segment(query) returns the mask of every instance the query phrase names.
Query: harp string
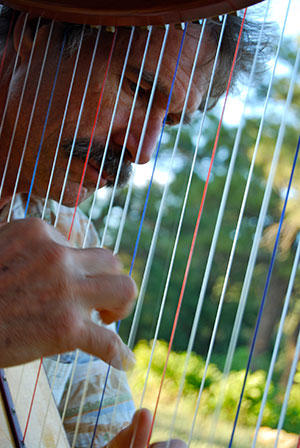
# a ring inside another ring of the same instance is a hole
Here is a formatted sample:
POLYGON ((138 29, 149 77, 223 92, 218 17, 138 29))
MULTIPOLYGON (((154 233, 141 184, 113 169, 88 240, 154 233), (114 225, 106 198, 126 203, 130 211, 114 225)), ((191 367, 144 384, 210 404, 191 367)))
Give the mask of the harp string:
POLYGON ((56 227, 58 220, 60 209, 62 202, 66 186, 68 176, 73 155, 78 132, 86 97, 89 84, 94 64, 96 53, 98 46, 101 30, 100 26, 98 29, 91 60, 84 91, 81 103, 77 121, 70 153, 67 166, 66 171, 64 178, 62 189, 57 209, 57 213, 54 225, 56 227))
MULTIPOLYGON (((19 101, 19 105, 16 117, 15 122, 13 133, 11 139, 9 150, 3 175, 2 180, 0 191, 0 197, 4 182, 7 168, 12 148, 12 145, 19 117, 28 77, 34 51, 36 42, 37 34, 39 27, 40 21, 39 17, 37 24, 34 37, 29 59, 28 66, 25 77, 25 81, 23 85, 21 96, 19 101)), ((23 25, 16 57, 14 66, 12 80, 13 78, 19 57, 20 50, 22 45, 25 29, 27 22, 28 14, 26 14, 23 25)), ((6 113, 9 97, 11 91, 12 79, 10 85, 3 116, 1 127, 2 132, 4 120, 6 113)), ((24 440, 26 433, 29 420, 28 416, 27 421, 25 427, 25 431, 23 439, 24 440)), ((23 367, 19 384, 20 385, 21 383, 24 371, 23 367)), ((33 401, 33 399, 30 405, 29 414, 30 416, 33 401)), ((18 397, 20 386, 19 386, 16 396, 17 401, 18 397)), ((10 213, 9 212, 7 223, 10 219, 10 213)), ((35 383, 34 390, 34 395, 35 393, 36 385, 35 383)), ((13 203, 13 197, 12 200, 13 203)))
MULTIPOLYGON (((269 285, 277 251, 279 242, 280 233, 285 214, 287 203, 295 169, 299 151, 300 145, 300 136, 299 138, 294 158, 290 177, 285 199, 280 219, 277 233, 273 251, 269 269, 267 276, 260 308, 259 311, 251 346, 248 360, 244 379, 240 397, 236 414, 235 418, 232 432, 229 444, 229 448, 233 447, 232 446, 233 440, 236 428, 244 392, 247 379, 253 354, 258 332, 258 329, 260 324, 264 306, 269 285)), ((286 391, 287 393, 288 387, 286 391)))
POLYGON ((176 330, 181 307, 189 272, 199 228, 202 215, 207 192, 208 184, 219 140, 220 132, 222 124, 232 78, 238 51, 243 30, 247 9, 245 9, 236 46, 229 77, 226 92, 225 99, 222 110, 217 131, 208 172, 202 196, 198 214, 187 262, 177 306, 176 312, 172 329, 165 363, 157 397, 148 440, 148 445, 149 445, 153 429, 161 393, 163 385, 169 358, 176 330))
MULTIPOLYGON (((277 448, 279 442, 280 432, 281 432, 285 417, 288 403, 289 396, 291 391, 291 389, 297 368, 297 365, 299 361, 300 351, 300 331, 299 331, 295 353, 291 367, 290 373, 286 389, 283 403, 280 415, 277 431, 276 440, 273 448, 277 448)), ((299 434, 299 439, 297 444, 297 448, 299 448, 300 444, 300 436, 299 434)))
MULTIPOLYGON (((186 357, 175 406, 175 411, 172 420, 169 438, 172 435, 174 428, 180 400, 182 395, 187 369, 192 351, 197 330, 208 281, 210 274, 216 246, 227 200, 229 190, 231 183, 234 168, 237 154, 239 147, 241 136, 245 123, 245 113, 251 85, 253 80, 258 54, 260 50, 260 46, 262 34, 265 23, 270 0, 269 1, 265 13, 264 20, 262 24, 257 44, 249 79, 248 88, 241 117, 234 144, 232 153, 221 200, 213 236, 204 274, 194 319, 188 344, 186 357)), ((202 383, 204 384, 212 350, 212 348, 208 350, 208 352, 205 367, 203 373, 200 389, 203 388, 202 383)), ((197 415, 200 397, 195 412, 195 416, 197 415)), ((214 335, 211 339, 211 348, 213 345, 214 335)), ((208 443, 212 446, 212 441, 208 443)), ((202 392, 198 394, 201 396, 202 392)))
MULTIPOLYGON (((106 141, 102 160, 94 196, 93 200, 89 214, 89 218, 84 238, 83 245, 83 249, 86 244, 86 240, 90 226, 92 214, 96 199, 96 194, 98 190, 102 172, 110 138, 111 133, 120 96, 124 78, 133 38, 135 30, 135 26, 132 26, 129 40, 121 75, 120 80, 113 111, 109 129, 106 141)), ((85 400, 87 391, 88 383, 90 375, 90 371, 92 364, 92 357, 91 355, 88 364, 86 377, 83 388, 83 391, 79 407, 78 416, 76 424, 72 443, 72 447, 74 447, 76 442, 77 437, 85 400)), ((140 85, 138 81, 137 86, 140 85)))
POLYGON ((289 306, 290 300, 297 270, 299 262, 300 252, 300 240, 298 243, 297 250, 295 256, 286 296, 280 320, 279 326, 273 351, 265 387, 258 418, 255 432, 252 444, 252 448, 256 447, 255 446, 258 434, 262 421, 263 413, 267 398, 277 357, 280 343, 283 332, 284 325, 289 306))
MULTIPOLYGON (((60 145, 66 117, 69 106, 70 99, 73 88, 75 77, 77 70, 79 58, 81 51, 83 38, 85 29, 85 24, 82 28, 79 41, 72 73, 72 75, 68 91, 68 94, 65 106, 57 144, 54 157, 50 176, 46 195, 43 209, 41 219, 44 219, 48 201, 57 158, 60 145)), ((44 432, 46 427, 46 423, 47 419, 53 392, 55 386, 58 367, 60 360, 60 356, 58 354, 50 389, 49 393, 47 406, 42 428, 39 445, 41 445, 44 432)), ((58 434, 56 447, 60 438, 61 428, 58 434)))
MULTIPOLYGON (((35 104, 37 100, 38 96, 39 88, 45 63, 49 45, 50 39, 52 32, 53 22, 51 28, 49 35, 47 44, 43 61, 41 69, 41 74, 39 80, 31 113, 30 119, 24 144, 18 172, 15 184, 14 190, 11 201, 11 204, 8 215, 7 222, 10 222, 11 215, 12 209, 12 205, 14 201, 16 193, 19 178, 26 147, 32 120, 35 108, 35 104)), ((23 366, 20 378, 19 385, 17 391, 16 390, 15 402, 17 402, 19 397, 20 388, 24 372, 24 368, 23 366)), ((26 15, 21 36, 20 42, 18 50, 19 52, 21 47, 26 24, 27 22, 27 15, 26 15)), ((2 178, 2 187, 4 182, 4 178, 2 178)), ((18 61, 18 57, 16 57, 16 62, 18 61)), ((31 51, 33 52, 34 47, 31 51)))
MULTIPOLYGON (((272 189, 273 181, 278 162, 285 130, 286 122, 286 114, 292 98, 292 94, 296 77, 293 78, 291 83, 288 95, 288 100, 286 103, 275 147, 270 170, 264 195, 261 206, 255 233, 243 284, 242 290, 234 323, 221 381, 221 391, 214 415, 212 427, 212 432, 220 413, 224 398, 225 390, 228 379, 232 361, 235 350, 240 329, 245 308, 249 289, 257 255, 268 206, 272 189)), ((274 77, 280 49, 285 28, 288 12, 287 10, 278 45, 273 68, 266 97, 264 109, 266 109, 269 98, 274 77)), ((262 125, 259 126, 262 130, 262 125)))
POLYGON ((135 109, 136 102, 139 94, 139 87, 141 82, 144 66, 152 32, 153 28, 151 26, 148 35, 146 45, 146 50, 144 53, 143 58, 140 69, 136 88, 129 117, 125 134, 119 162, 117 171, 116 176, 114 181, 114 185, 107 214, 106 221, 102 236, 101 247, 104 246, 104 243, 107 231, 108 225, 117 187, 123 160, 126 148, 133 116, 135 109))
MULTIPOLYGON (((80 409, 81 409, 80 413, 81 413, 83 404, 84 402, 84 394, 81 401, 80 409)), ((86 379, 85 385, 84 389, 86 389, 87 383, 87 377, 86 379)), ((73 381, 73 378, 71 378, 70 383, 70 387, 73 381)), ((122 82, 120 82, 119 89, 120 92, 122 82)), ((66 408, 68 399, 67 397, 66 401, 65 410, 66 408)), ((123 75, 125 72, 125 67, 123 67, 123 75)), ((111 121, 111 127, 113 123, 113 117, 111 121)), ((100 176, 97 178, 100 179, 101 177, 101 173, 100 176)), ((80 422, 77 422, 77 427, 79 423, 80 422)), ((135 29, 132 29, 132 33, 133 35, 133 30, 135 29)), ((107 145, 108 143, 108 137, 107 139, 107 145)), ((90 365, 87 370, 89 371, 89 370, 90 365)), ((73 374, 75 370, 75 368, 74 367, 73 374)), ((73 446, 74 444, 74 439, 73 441, 73 446)), ((128 52, 129 54, 129 50, 128 48, 128 52)), ((116 106, 115 104, 115 108, 116 110, 116 106)), ((88 228, 87 226, 87 230, 88 232, 88 228)), ((74 364, 76 365, 76 361, 74 364)), ((69 390, 70 392, 70 388, 69 386, 69 390)), ((122 77, 123 79, 123 76, 122 77)), ((91 217, 91 214, 90 215, 91 217)), ((91 359, 90 360, 91 362, 91 359)), ((88 378, 88 375, 87 376, 88 378)), ((80 419, 80 416, 79 417, 80 419)))
MULTIPOLYGON (((40 155, 45 133, 49 115, 52 103, 57 81, 59 71, 66 40, 66 33, 65 33, 60 52, 58 63, 56 69, 54 80, 48 105, 41 138, 36 159, 35 164, 28 195, 25 209, 24 218, 26 218, 30 201, 33 185, 37 168, 40 155)), ((30 418, 35 397, 36 393, 37 385, 39 380, 40 374, 43 358, 41 358, 39 365, 37 376, 35 382, 34 389, 27 418, 24 431, 23 441, 24 443, 29 424, 30 418)), ((51 26, 51 31, 50 38, 52 34, 53 24, 53 20, 51 26)))
POLYGON ((135 337, 140 316, 150 271, 159 232, 162 218, 165 211, 165 203, 169 188, 175 155, 177 151, 186 109, 188 101, 196 67, 205 29, 206 21, 205 21, 201 29, 196 52, 188 86, 185 98, 185 100, 176 137, 173 148, 172 154, 170 159, 168 172, 167 176, 167 180, 165 184, 159 209, 148 254, 141 285, 138 299, 128 340, 128 347, 133 348, 135 337))
POLYGON ((131 276, 136 256, 141 234, 141 232, 147 208, 150 192, 157 163, 159 151, 161 146, 162 138, 164 131, 171 100, 172 95, 176 77, 183 46, 184 41, 187 29, 187 23, 185 23, 181 42, 175 69, 173 77, 167 104, 165 115, 163 121, 162 128, 158 142, 154 160, 154 162, 151 176, 144 205, 140 224, 136 241, 133 254, 132 260, 129 272, 130 277, 131 276))
MULTIPOLYGON (((162 59, 164 53, 168 35, 169 29, 169 25, 166 25, 164 37, 160 52, 152 87, 148 103, 145 117, 136 156, 135 163, 137 163, 142 145, 149 116, 155 92, 160 68, 162 59)), ((84 392, 82 397, 77 425, 78 427, 80 420, 87 389, 87 385, 89 374, 87 376, 84 387, 84 392)), ((91 220, 92 212, 95 204, 96 198, 95 194, 89 215, 89 223, 87 226, 85 238, 86 239, 87 234, 91 220)), ((128 204, 129 203, 128 199, 130 199, 130 188, 133 184, 134 177, 132 176, 130 180, 130 184, 128 193, 126 199, 125 203, 128 204)), ((118 239, 122 233, 119 228, 118 235, 114 250, 115 255, 118 251, 118 239)), ((121 380, 120 378, 118 389, 116 396, 116 401, 118 400, 120 388, 121 380)), ((77 432, 75 428, 75 433, 73 441, 73 445, 74 447, 77 432)), ((115 410, 112 417, 111 428, 113 424, 115 416, 115 410)), ((138 78, 136 91, 138 91, 140 81, 138 78)), ((102 237, 102 244, 104 243, 104 239, 102 237)), ((122 217, 124 220, 124 211, 122 217)), ((109 139, 110 132, 109 131, 108 138, 109 139)), ((126 204, 124 209, 126 212, 126 204)), ((119 88, 121 88, 121 82, 119 88)), ((147 43, 145 49, 146 51, 147 43)), ((142 67, 144 64, 142 62, 142 67)), ((125 72, 125 67, 123 69, 125 72)), ((113 117, 112 120, 113 123, 113 117)))
MULTIPOLYGON (((108 147, 110 135, 113 124, 119 98, 121 91, 123 80, 125 73, 127 62, 129 55, 131 45, 134 31, 134 27, 133 26, 131 33, 126 55, 125 60, 123 65, 122 74, 120 81, 114 109, 111 121, 109 134, 106 140, 106 152, 108 147)), ((77 424, 75 429, 77 433, 74 435, 73 444, 74 446, 76 435, 77 437, 78 428, 81 416, 85 398, 85 393, 87 388, 90 368, 92 360, 92 356, 91 355, 89 362, 87 370, 87 374, 84 386, 84 392, 82 396, 77 424)), ((64 413, 66 411, 74 376, 77 363, 77 357, 74 362, 72 373, 72 377, 71 377, 64 409, 64 413)), ((146 54, 148 49, 148 45, 151 33, 148 33, 148 37, 144 52, 146 56, 146 54)), ((98 186, 100 181, 102 172, 102 168, 100 168, 98 179, 98 186)), ((89 228, 89 223, 86 230, 85 240, 83 244, 83 248, 85 245, 86 238, 89 228)), ((104 153, 102 161, 102 167, 103 167, 105 160, 106 153, 104 153)), ((139 87, 140 80, 136 86, 139 87)), ((91 217, 91 211, 90 213, 90 219, 91 217)))
MULTIPOLYGON (((36 41, 40 18, 39 18, 36 29, 31 50, 27 68, 24 82, 21 94, 19 101, 19 104, 16 116, 14 125, 7 157, 6 162, 3 173, 2 178, 0 189, 0 198, 2 193, 4 183, 6 176, 8 165, 10 158, 14 137, 18 122, 21 110, 24 95, 29 73, 36 41)), ((27 20, 24 20, 24 23, 22 33, 22 39, 19 44, 18 51, 15 62, 14 70, 9 89, 3 115, 2 120, 0 131, 0 135, 1 137, 5 117, 6 115, 11 89, 12 81, 15 71, 19 57, 19 54, 22 43, 24 33, 27 20)))
MULTIPOLYGON (((141 231, 146 211, 153 179, 154 173, 156 166, 158 158, 159 151, 161 146, 162 137, 166 123, 168 113, 169 109, 174 86, 179 64, 187 28, 187 22, 185 24, 182 37, 178 54, 175 68, 167 104, 166 109, 165 115, 163 121, 162 128, 158 142, 154 160, 154 164, 148 188, 141 219, 138 232, 131 264, 129 272, 129 276, 131 276, 137 251, 138 245, 140 239, 141 231)), ((99 419, 101 411, 104 396, 106 388, 111 365, 109 365, 107 371, 106 377, 102 394, 96 421, 94 432, 91 443, 91 448, 93 446, 96 433, 96 429, 99 419)), ((119 330, 120 322, 119 320, 117 327, 117 333, 119 330)))
MULTIPOLYGON (((8 215, 7 222, 10 222, 11 216, 16 195, 22 168, 26 150, 28 140, 35 111, 35 109, 38 98, 41 82, 44 71, 46 61, 53 30, 54 23, 52 20, 47 42, 44 56, 40 72, 40 74, 34 100, 28 125, 24 143, 21 157, 18 170, 16 179, 10 207, 8 215)), ((33 184, 33 178, 32 176, 31 184, 33 184)), ((27 214, 27 210, 25 211, 25 218, 27 214)))
MULTIPOLYGON (((76 203, 73 213, 72 220, 69 231, 68 240, 70 240, 71 235, 73 227, 75 216, 77 209, 79 201, 80 194, 82 187, 85 173, 90 152, 91 146, 93 141, 95 130, 99 115, 105 86, 108 75, 109 70, 117 36, 117 30, 114 35, 108 59, 106 66, 104 77, 100 91, 97 108, 95 116, 91 135, 86 156, 81 178, 80 184, 78 190, 77 196, 76 203)), ((79 350, 76 350, 76 353, 69 383, 64 407, 62 415, 62 423, 64 420, 66 413, 72 386, 77 365, 78 362, 79 350)), ((94 64, 94 62, 96 51, 98 46, 98 42, 96 41, 92 60, 94 64)), ((88 81, 86 85, 86 91, 84 95, 84 99, 85 99, 87 88, 89 82, 90 76, 88 76, 88 81)), ((61 426, 57 440, 57 444, 58 444, 61 434, 61 426)), ((72 146, 74 148, 76 137, 75 135, 72 146)), ((90 361, 88 364, 87 373, 89 372, 90 368, 90 361)), ((56 223, 58 218, 58 214, 56 217, 56 223)), ((99 29, 97 34, 99 37, 99 29)), ((82 113, 78 115, 81 117, 82 113)), ((78 121, 77 123, 79 128, 78 121)), ((90 359, 91 362, 91 356, 90 359)))
MULTIPOLYGON (((1 80, 2 72, 4 63, 6 56, 7 49, 11 33, 14 19, 15 11, 13 11, 11 18, 8 32, 6 40, 3 51, 3 54, 1 59, 0 70, 0 82, 1 80)), ((0 18, 1 16, 1 7, 0 9, 0 18)))
MULTIPOLYGON (((71 224, 68 236, 68 241, 70 240, 76 214, 79 202, 80 195, 86 171, 92 144, 93 143, 96 127, 98 120, 101 106, 103 97, 103 94, 107 79, 111 62, 116 40, 118 32, 118 28, 114 31, 113 39, 107 63, 103 81, 99 97, 96 113, 94 119, 94 121, 89 143, 82 174, 78 190, 77 197, 75 205, 71 224)), ((120 167, 121 160, 119 165, 120 167)))
POLYGON ((61 124, 57 143, 54 157, 50 176, 46 195, 43 209, 41 219, 44 219, 45 214, 46 210, 53 178, 55 169, 62 136, 63 131, 65 123, 67 113, 69 108, 69 104, 74 83, 75 77, 77 71, 78 63, 81 52, 82 45, 85 28, 85 24, 82 28, 75 60, 71 79, 68 91, 67 99, 65 105, 64 112, 61 124))
MULTIPOLYGON (((139 161, 141 151, 147 127, 151 109, 155 92, 162 60, 165 49, 166 44, 169 31, 169 25, 165 25, 165 33, 155 74, 148 104, 140 138, 136 156, 134 164, 135 163, 136 165, 139 161)), ((133 188, 134 182, 135 167, 133 165, 133 174, 131 177, 128 190, 126 197, 125 204, 123 210, 120 224, 114 248, 114 254, 118 253, 121 240, 123 233, 126 218, 133 188)))
POLYGON ((161 322, 165 304, 172 271, 173 267, 182 225, 187 203, 188 196, 195 167, 196 159, 202 133, 204 122, 208 108, 208 104, 215 74, 219 56, 223 36, 226 22, 226 15, 223 21, 218 44, 210 78, 210 82, 209 85, 203 113, 200 125, 196 144, 186 190, 176 235, 172 254, 162 300, 152 345, 152 347, 147 370, 139 407, 141 408, 143 403, 152 362, 161 322))
MULTIPOLYGON (((219 322, 221 316, 221 312, 224 301, 227 288, 232 265, 236 247, 239 235, 246 203, 247 200, 251 182, 257 153, 262 129, 264 120, 262 120, 261 124, 259 137, 257 138, 255 147, 248 175, 247 181, 241 206, 237 225, 230 255, 226 272, 223 285, 218 308, 214 326, 210 343, 207 357, 204 371, 200 389, 198 397, 197 408, 199 404, 202 394, 206 377, 206 375, 212 352, 215 340, 217 330, 219 322)), ((272 80, 269 86, 269 92, 272 85, 272 80)), ((265 115, 265 111, 263 112, 263 119, 265 115)), ((267 102, 266 100, 265 107, 266 109, 267 102)))
MULTIPOLYGON (((23 25, 20 37, 20 39, 16 54, 14 65, 12 72, 12 76, 10 82, 7 96, 3 112, 0 128, 0 136, 1 136, 3 128, 9 101, 10 93, 11 93, 12 81, 13 77, 14 77, 18 62, 20 53, 20 51, 22 44, 25 30, 27 22, 28 17, 27 13, 25 16, 23 25)), ((0 198, 1 196, 3 186, 3 182, 2 181, 0 188, 0 198)))
MULTIPOLYGON (((85 232, 83 244, 83 248, 85 247, 88 234, 91 225, 91 221, 95 205, 97 198, 97 191, 98 191, 101 178, 104 166, 106 155, 108 150, 108 146, 110 141, 111 134, 114 123, 117 108, 119 101, 120 96, 124 78, 129 56, 132 44, 132 42, 135 30, 135 26, 132 26, 130 36, 126 53, 123 66, 119 84, 115 102, 108 132, 106 139, 104 150, 98 177, 94 195, 91 207, 89 212, 88 221, 85 232)), ((139 86, 139 79, 136 85, 139 86)), ((146 46, 147 48, 147 41, 146 46)))
MULTIPOLYGON (((289 304, 295 277, 299 261, 300 251, 300 241, 299 241, 289 282, 288 288, 283 308, 278 330, 277 333, 273 351, 267 378, 257 423, 253 442, 252 447, 254 448, 256 440, 261 423, 264 409, 266 402, 269 389, 276 361, 278 354, 280 341, 283 333, 283 328, 288 309, 289 304)), ((288 106, 290 106, 291 98, 300 62, 300 49, 299 47, 293 71, 291 80, 291 84, 286 102, 288 106)), ((283 115, 286 115, 287 111, 286 109, 283 115)))
MULTIPOLYGON (((179 139, 184 119, 193 79, 203 38, 206 22, 204 21, 199 37, 193 65, 190 76, 189 83, 186 94, 182 112, 174 145, 168 171, 167 180, 165 184, 153 234, 151 244, 149 250, 142 280, 138 299, 134 316, 128 341, 128 346, 133 349, 133 342, 135 338, 136 330, 136 326, 139 320, 145 292, 147 285, 148 279, 156 245, 161 222, 165 208, 165 202, 168 192, 175 154, 177 153, 179 139)), ((120 380, 116 397, 117 402, 120 392, 120 388, 121 382, 120 380)), ((116 409, 112 417, 111 426, 112 428, 116 415, 116 409)))
MULTIPOLYGON (((92 205, 89 214, 89 219, 86 230, 83 246, 84 247, 90 226, 92 214, 96 199, 96 194, 100 181, 102 173, 111 133, 121 90, 131 47, 133 35, 135 28, 132 27, 131 33, 125 58, 118 90, 110 126, 106 140, 105 148, 102 160, 92 205)), ((88 365, 86 378, 84 383, 83 392, 80 404, 78 416, 74 434, 72 446, 75 446, 78 431, 81 418, 87 390, 90 369, 92 361, 92 355, 90 357, 88 365)), ((152 26, 148 30, 148 34, 146 42, 142 61, 136 87, 134 98, 132 104, 130 117, 132 117, 135 106, 140 84, 144 65, 148 51, 149 44, 152 31, 152 26)), ((126 135, 125 135, 123 147, 121 153, 124 154, 126 147, 126 135)), ((129 120, 126 133, 127 135, 131 123, 131 119, 129 120)), ((102 237, 102 241, 99 246, 103 248, 104 241, 104 237, 102 237)), ((121 167, 122 161, 122 156, 120 159, 118 169, 121 167)), ((112 194, 111 203, 113 200, 113 196, 112 194)), ((102 405, 100 400, 100 402, 100 408, 102 405)), ((115 181, 117 184, 117 177, 115 181)))
POLYGON ((42 441, 46 426, 46 424, 50 408, 50 404, 52 400, 53 396, 53 392, 56 380, 58 367, 59 363, 60 355, 58 355, 58 358, 55 367, 53 377, 48 393, 47 405, 46 410, 43 421, 42 426, 42 428, 39 441, 39 447, 42 446, 42 441))

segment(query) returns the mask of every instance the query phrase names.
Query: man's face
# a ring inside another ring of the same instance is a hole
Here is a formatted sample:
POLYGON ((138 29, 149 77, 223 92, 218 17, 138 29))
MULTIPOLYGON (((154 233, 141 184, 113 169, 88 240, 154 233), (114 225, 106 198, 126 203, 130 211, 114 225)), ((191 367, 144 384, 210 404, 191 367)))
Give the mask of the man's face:
MULTIPOLYGON (((119 28, 106 81, 105 74, 114 35, 103 30, 100 35, 90 79, 87 85, 87 79, 93 53, 96 33, 83 40, 73 84, 70 89, 77 53, 62 58, 50 110, 48 108, 63 36, 62 26, 55 25, 32 120, 31 116, 50 27, 47 23, 39 30, 24 96, 13 142, 4 191, 9 195, 13 188, 22 152, 26 143, 25 153, 18 191, 28 193, 39 147, 41 147, 32 193, 41 197, 45 197, 48 186, 57 146, 58 150, 51 186, 50 198, 59 200, 68 162, 70 150, 74 150, 62 203, 70 206, 75 204, 84 165, 84 161, 91 137, 94 133, 90 159, 85 175, 80 200, 84 199, 94 192, 98 177, 102 153, 106 143, 131 31, 119 28), (101 102, 95 128, 94 125, 100 98, 101 102), (47 126, 44 121, 48 113, 47 126)), ((123 145, 145 47, 148 31, 137 29, 134 36, 109 141, 108 152, 109 163, 103 169, 100 187, 113 182, 118 162, 123 145)), ((159 74, 159 78, 138 163, 147 163, 154 151, 162 126, 174 73, 183 32, 171 27, 159 74)), ((127 178, 130 163, 135 161, 149 98, 165 31, 161 29, 154 29, 151 36, 142 78, 127 139, 124 158, 125 168, 122 172, 123 180, 127 178)), ((167 124, 179 123, 201 28, 196 25, 190 25, 186 34, 168 114, 167 124)), ((4 128, 1 138, 1 154, 6 156, 10 143, 30 56, 34 31, 28 27, 21 47, 20 60, 13 82, 4 128)), ((213 45, 204 39, 199 56, 199 60, 188 102, 187 113, 191 114, 198 108, 206 89, 214 50, 213 45)), ((15 30, 15 48, 18 46, 22 20, 15 30)), ((5 164, 4 157, 0 162, 0 166, 5 164)))

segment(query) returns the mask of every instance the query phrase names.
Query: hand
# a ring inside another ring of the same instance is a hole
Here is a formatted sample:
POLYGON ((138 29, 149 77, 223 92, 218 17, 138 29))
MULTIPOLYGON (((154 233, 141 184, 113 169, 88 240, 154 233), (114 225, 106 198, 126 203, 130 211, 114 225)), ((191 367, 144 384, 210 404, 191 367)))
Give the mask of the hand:
MULTIPOLYGON (((119 433, 115 438, 108 443, 105 448, 144 448, 147 446, 147 442, 150 430, 152 419, 151 413, 147 409, 142 409, 137 411, 134 416, 130 425, 119 433), (134 441, 132 445, 132 437, 134 437, 134 441)), ((169 448, 186 448, 187 446, 185 443, 177 439, 175 439, 170 441, 169 448)), ((167 442, 158 442, 153 444, 149 445, 149 447, 154 448, 166 448, 168 444, 167 442)))
POLYGON ((121 368, 131 367, 134 362, 133 354, 115 333, 92 322, 90 317, 92 309, 97 309, 104 323, 109 323, 124 318, 131 311, 137 291, 135 284, 131 278, 121 274, 120 262, 111 252, 103 249, 76 249, 69 247, 68 243, 57 230, 39 219, 31 218, 0 225, 0 368, 27 362, 43 356, 65 352, 78 348, 101 358, 107 363, 111 362, 114 367, 121 368))

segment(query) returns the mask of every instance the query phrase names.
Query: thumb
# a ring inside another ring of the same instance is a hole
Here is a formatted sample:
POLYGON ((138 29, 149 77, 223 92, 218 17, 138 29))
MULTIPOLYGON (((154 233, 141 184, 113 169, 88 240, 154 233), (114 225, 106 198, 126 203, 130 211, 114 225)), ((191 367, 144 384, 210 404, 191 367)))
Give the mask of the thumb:
POLYGON ((151 425, 152 417, 150 412, 146 409, 139 409, 134 415, 132 421, 130 425, 115 436, 109 443, 105 448, 144 448, 146 447, 151 425))

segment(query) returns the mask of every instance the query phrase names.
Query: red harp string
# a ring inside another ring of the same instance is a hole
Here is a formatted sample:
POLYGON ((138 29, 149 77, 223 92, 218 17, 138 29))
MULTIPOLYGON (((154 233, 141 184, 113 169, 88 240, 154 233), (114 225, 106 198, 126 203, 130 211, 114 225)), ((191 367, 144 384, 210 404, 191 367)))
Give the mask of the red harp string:
MULTIPOLYGON (((86 156, 82 174, 77 196, 76 203, 73 213, 72 220, 69 231, 68 237, 68 241, 70 240, 74 222, 76 213, 78 207, 80 195, 83 183, 87 165, 91 148, 96 127, 101 105, 105 86, 107 79, 111 62, 112 57, 115 44, 117 36, 117 29, 115 30, 113 39, 107 63, 103 81, 99 96, 96 113, 95 114, 92 131, 86 156)), ((35 381, 33 393, 27 418, 24 431, 23 442, 25 441, 26 434, 29 426, 30 418, 35 397, 41 369, 42 363, 43 358, 41 358, 39 365, 37 376, 35 381)))
POLYGON ((183 280, 175 316, 173 324, 165 363, 157 397, 147 443, 147 447, 149 447, 151 436, 152 434, 156 416, 165 376, 169 358, 174 338, 180 312, 182 302, 190 267, 200 223, 207 191, 210 176, 215 156, 216 150, 218 144, 221 127, 229 93, 231 82, 236 61, 247 11, 246 7, 243 17, 237 42, 232 64, 229 77, 223 106, 217 130, 214 144, 209 168, 203 192, 193 236, 186 267, 183 280))

